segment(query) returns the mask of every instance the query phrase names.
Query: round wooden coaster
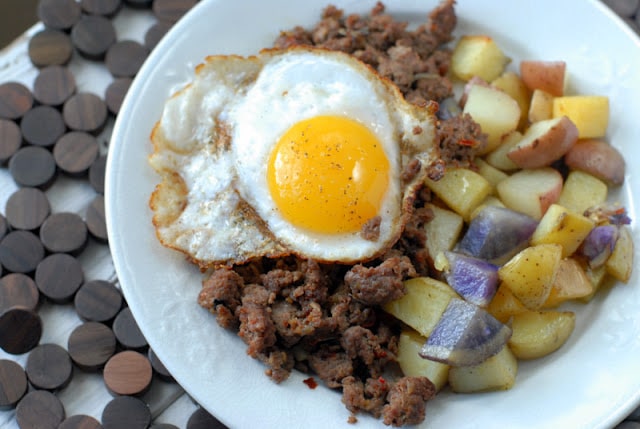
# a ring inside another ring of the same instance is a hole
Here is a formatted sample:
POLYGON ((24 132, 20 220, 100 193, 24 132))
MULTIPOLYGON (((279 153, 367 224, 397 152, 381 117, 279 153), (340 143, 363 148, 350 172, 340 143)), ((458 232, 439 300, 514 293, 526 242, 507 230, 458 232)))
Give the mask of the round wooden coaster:
POLYGON ((104 56, 111 45, 116 42, 116 32, 112 22, 105 17, 93 15, 84 15, 73 27, 71 33, 71 41, 81 55, 94 60, 101 60, 104 56))
POLYGON ((0 362, 0 409, 6 410, 14 407, 25 394, 27 391, 27 378, 24 369, 15 361, 7 359, 2 359, 0 362))
POLYGON ((41 69, 34 82, 33 90, 34 98, 41 104, 53 106, 60 106, 70 97, 76 92, 76 83, 75 78, 71 71, 66 67, 57 65, 53 65, 41 69))
POLYGON ((9 354, 18 355, 25 353, 36 347, 40 340, 43 328, 41 319, 35 311, 20 307, 13 307, 3 311, 0 315, 0 347, 9 354))
POLYGON ((173 24, 169 22, 163 22, 159 21, 154 24, 149 28, 145 34, 144 41, 145 45, 149 51, 153 50, 158 43, 171 28, 173 24))
POLYGON ((87 228, 92 237, 101 242, 106 243, 108 242, 108 237, 106 225, 105 210, 104 197, 101 195, 97 195, 87 209, 86 214, 86 220, 87 228))
POLYGON ((148 344, 132 314, 129 307, 126 307, 120 311, 113 322, 113 329, 119 343, 126 349, 137 350, 141 351, 146 349, 148 344))
POLYGON ((149 8, 152 6, 153 0, 124 0, 125 4, 133 8, 143 9, 144 8, 149 8))
POLYGON ((80 19, 81 13, 80 5, 74 0, 40 0, 37 9, 37 15, 39 19, 46 27, 59 30, 68 30, 80 19))
POLYGON ((32 108, 34 100, 31 91, 27 87, 20 83, 16 82, 8 82, 0 84, 0 118, 7 119, 19 119, 28 111, 32 108))
POLYGON ((152 417, 151 412, 147 404, 140 399, 130 396, 119 396, 111 400, 104 408, 101 418, 102 424, 104 429, 146 429, 150 425, 152 417))
POLYGON ((175 381, 173 377, 151 348, 149 348, 147 356, 151 364, 154 371, 159 377, 165 381, 171 382, 175 381))
POLYGON ((39 146, 52 146, 64 133, 66 129, 65 124, 60 111, 50 106, 41 105, 31 109, 25 113, 20 124, 23 137, 28 143, 39 146))
POLYGON ((117 78, 124 77, 131 77, 135 76, 147 57, 149 52, 145 46, 133 40, 123 40, 113 44, 106 53, 105 60, 106 67, 113 76, 117 78))
POLYGON ((39 68, 54 65, 65 65, 71 60, 73 52, 73 46, 72 41, 68 34, 58 30, 49 29, 45 29, 32 36, 28 45, 28 54, 31 61, 34 66, 39 68))
POLYGON ((75 328, 70 335, 68 341, 68 350, 72 360, 78 367, 86 371, 94 371, 102 368, 106 363, 114 354, 116 350, 116 340, 115 336, 110 328, 102 323, 94 322, 86 322, 75 328))
POLYGON ((119 78, 111 82, 107 88, 105 92, 105 101, 110 112, 116 116, 119 112, 120 108, 128 90, 132 82, 132 78, 119 78))
POLYGON ((74 95, 66 101, 63 107, 63 115, 64 121, 71 130, 81 131, 96 134, 101 131, 106 123, 108 115, 106 104, 100 97, 92 93, 79 93, 74 95))
POLYGON ((51 152, 43 147, 33 146, 26 146, 21 148, 13 155, 9 161, 9 170, 15 182, 20 186, 45 188, 49 186, 55 177, 56 171, 56 166, 55 161, 51 152))
POLYGON ((0 279, 0 313, 12 307, 22 307, 32 311, 36 310, 38 306, 40 297, 37 287, 33 279, 25 274, 17 273, 12 273, 5 276, 0 279))
POLYGON ((50 215, 43 223, 40 229, 40 239, 45 248, 50 252, 55 253, 66 253, 77 254, 83 249, 87 242, 88 234, 86 224, 78 214, 70 212, 61 212, 50 215))
POLYGON ((62 402, 51 392, 44 390, 35 390, 26 394, 18 404, 16 408, 16 420, 20 428, 56 429, 65 417, 65 411, 62 402))
POLYGON ((34 348, 29 354, 25 368, 29 381, 34 388, 52 391, 63 388, 68 385, 72 377, 73 369, 71 360, 66 350, 57 344, 48 343, 50 344, 42 344, 34 348))
POLYGON ((170 22, 176 22, 187 12, 198 3, 198 0, 154 0, 152 7, 154 14, 159 21, 170 22))
POLYGON ((39 263, 35 272, 35 282, 41 294, 56 303, 66 303, 73 299, 74 295, 80 287, 84 279, 84 275, 82 267, 79 261, 74 257, 64 253, 55 253, 48 256, 39 263))
POLYGON ((55 144, 53 151, 53 155, 57 165, 61 171, 74 176, 81 175, 87 172, 90 167, 97 158, 99 154, 99 145, 97 140, 94 136, 84 132, 76 131, 72 131, 62 136, 55 144))
POLYGON ((38 237, 29 231, 18 230, 8 233, 0 242, 0 263, 7 271, 17 273, 23 273, 27 274, 35 271, 36 267, 44 257, 45 251, 38 237))
POLYGON ((216 418, 203 408, 199 406, 199 408, 195 410, 188 420, 186 428, 189 429, 228 429, 227 426, 222 423, 216 418))
POLYGON ((89 170, 89 182, 95 191, 100 194, 104 194, 104 184, 106 164, 106 155, 100 155, 94 162, 91 166, 89 170))
POLYGON ((91 416, 78 414, 67 418, 61 422, 57 429, 102 429, 102 426, 98 420, 91 416))
POLYGON ((5 208, 6 219, 8 223, 13 229, 30 230, 37 230, 49 215, 51 210, 49 201, 45 193, 38 188, 24 187, 15 191, 8 199, 5 208))
POLYGON ((103 371, 104 382, 108 390, 115 395, 127 395, 136 396, 144 394, 150 387, 152 380, 153 373, 151 365, 147 357, 137 352, 131 350, 127 350, 116 354, 111 357, 106 364, 103 371))
POLYGON ((4 163, 9 160, 22 145, 22 135, 19 126, 14 121, 5 119, 0 119, 0 163, 4 163))
POLYGON ((82 9, 86 14, 91 15, 99 15, 107 17, 112 17, 118 12, 122 5, 121 0, 81 0, 80 3, 82 9))
POLYGON ((93 280, 83 284, 76 294, 74 301, 74 306, 79 317, 84 320, 106 323, 111 323, 122 308, 123 298, 121 293, 113 283, 102 280, 93 280))

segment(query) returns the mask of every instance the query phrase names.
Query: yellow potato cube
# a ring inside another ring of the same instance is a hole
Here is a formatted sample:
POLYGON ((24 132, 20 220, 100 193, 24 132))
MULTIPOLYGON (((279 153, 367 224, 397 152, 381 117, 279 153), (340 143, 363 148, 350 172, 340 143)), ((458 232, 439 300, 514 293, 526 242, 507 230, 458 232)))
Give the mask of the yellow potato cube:
POLYGON ((562 260, 558 268, 557 274, 548 298, 543 307, 546 308, 554 308, 566 301, 575 299, 584 298, 593 294, 595 288, 593 284, 578 261, 570 258, 562 260))
POLYGON ((451 250, 457 242, 465 222, 462 217, 456 213, 450 210, 444 209, 432 204, 424 205, 433 212, 433 217, 429 222, 425 224, 426 242, 426 246, 429 252, 433 257, 446 250, 451 250))
POLYGON ((451 69, 455 76, 466 81, 474 76, 478 76, 487 81, 492 81, 500 75, 510 60, 502 51, 491 37, 484 35, 466 35, 460 37, 452 53, 451 62, 451 69))
POLYGON ((491 82, 491 85, 503 91, 509 95, 518 103, 521 113, 518 128, 523 129, 526 127, 528 119, 526 114, 529 110, 531 98, 531 91, 524 83, 518 74, 511 71, 507 71, 491 82))
POLYGON ((550 94, 540 89, 535 89, 532 94, 528 114, 528 122, 533 123, 553 118, 553 101, 554 97, 550 94))
POLYGON ((467 95, 467 99, 463 109, 463 113, 469 114, 480 126, 483 132, 487 134, 487 146, 483 149, 482 153, 487 153, 492 151, 498 146, 504 136, 517 129, 521 112, 517 102, 506 93, 496 88, 488 87, 480 85, 473 85, 467 95))
POLYGON ((494 167, 485 161, 480 158, 476 158, 474 161, 478 169, 478 173, 482 176, 492 185, 493 189, 493 194, 495 194, 495 188, 497 184, 508 177, 508 175, 502 171, 494 167))
POLYGON ((447 307, 452 297, 458 297, 457 293, 447 284, 428 277, 418 277, 405 281, 404 285, 406 290, 406 294, 400 298, 384 305, 384 310, 399 319, 425 337, 429 336, 447 307))
POLYGON ((513 294, 509 288, 501 285, 498 288, 492 300, 486 310, 502 323, 508 323, 512 316, 527 311, 527 309, 513 294))
POLYGON ((578 96, 568 96, 556 97, 553 101, 553 117, 567 116, 575 124, 579 131, 579 138, 593 138, 605 136, 608 125, 609 117, 609 100, 607 96, 587 95, 582 95, 578 96))
POLYGON ((516 379, 518 367, 518 363, 515 356, 508 346, 504 346, 500 352, 477 365, 469 366, 452 367, 449 372, 449 382, 452 391, 459 393, 464 393, 481 392, 499 390, 507 390, 513 387, 516 379))
POLYGON ((557 203, 576 213, 582 214, 589 208, 600 204, 606 201, 608 192, 608 187, 603 181, 585 172, 579 170, 575 170, 570 172, 566 179, 557 203))
POLYGON ((627 283, 632 273, 633 263, 633 256, 634 246, 631 234, 629 228, 625 227, 621 227, 619 232, 619 236, 614 249, 611 255, 605 264, 607 273, 614 277, 615 279, 627 283))
POLYGON ((448 170, 440 180, 436 181, 429 179, 425 180, 426 185, 453 210, 460 215, 466 220, 469 220, 471 212, 492 192, 492 186, 486 179, 476 172, 463 168, 454 168, 448 170))
POLYGON ((580 214, 573 212, 558 204, 552 204, 543 216, 535 230, 531 238, 530 243, 534 245, 555 243, 562 245, 562 257, 564 258, 574 253, 595 225, 592 220, 580 214))
POLYGON ((513 294, 527 309, 534 310, 541 308, 548 298, 556 276, 562 253, 562 246, 558 244, 541 244, 526 248, 517 254, 499 269, 499 276, 503 286, 508 287, 513 294))
POLYGON ((506 154, 521 141, 523 136, 520 132, 516 130, 503 137, 497 148, 485 156, 485 160, 494 167, 502 171, 510 171, 517 170, 518 167, 506 154))
POLYGON ((529 110, 529 104, 531 100, 531 90, 524 83, 518 74, 511 71, 506 71, 491 82, 491 85, 505 92, 519 104, 520 108, 520 120, 518 123, 518 129, 524 129, 527 125, 527 113, 529 110))
POLYGON ((519 359, 536 359, 547 355, 557 350, 567 341, 575 327, 575 313, 568 311, 543 311, 539 312, 533 311, 517 314, 512 318, 512 335, 508 344, 515 356, 519 359))
POLYGON ((607 277, 607 271, 605 265, 600 266, 596 268, 592 268, 585 264, 584 268, 585 274, 589 280, 593 287, 593 292, 580 299, 583 302, 588 302, 592 300, 596 293, 604 282, 607 277))
POLYGON ((433 383, 438 392, 447 384, 450 366, 445 364, 420 357, 419 353, 423 345, 427 339, 411 329, 404 329, 399 336, 397 360, 402 371, 405 376, 425 376, 433 383))

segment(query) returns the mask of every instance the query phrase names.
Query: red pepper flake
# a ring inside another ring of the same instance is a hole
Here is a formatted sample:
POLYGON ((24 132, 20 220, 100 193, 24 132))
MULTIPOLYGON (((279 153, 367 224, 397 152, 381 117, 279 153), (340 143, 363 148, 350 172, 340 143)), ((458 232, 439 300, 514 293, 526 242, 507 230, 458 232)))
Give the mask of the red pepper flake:
POLYGON ((379 383, 381 384, 385 384, 386 382, 386 381, 381 375, 378 380, 379 383))
POLYGON ((311 389, 315 389, 318 385, 314 378, 312 377, 310 377, 302 381, 311 389))
POLYGON ((458 144, 462 146, 473 147, 477 145, 477 143, 475 140, 465 139, 460 139, 458 142, 458 144))

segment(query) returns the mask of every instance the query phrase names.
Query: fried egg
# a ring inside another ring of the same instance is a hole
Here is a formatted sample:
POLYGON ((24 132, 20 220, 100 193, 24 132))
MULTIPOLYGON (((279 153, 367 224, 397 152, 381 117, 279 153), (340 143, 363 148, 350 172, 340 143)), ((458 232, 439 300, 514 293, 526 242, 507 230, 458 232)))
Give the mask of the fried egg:
POLYGON ((284 50, 266 50, 255 56, 209 56, 196 70, 193 80, 169 98, 151 136, 154 149, 148 160, 161 179, 150 199, 156 235, 162 244, 182 252, 202 268, 241 263, 260 257, 278 257, 292 254, 327 262, 352 263, 375 258, 391 247, 401 235, 427 168, 438 160, 438 149, 434 143, 434 106, 420 107, 407 103, 396 87, 362 62, 346 54, 314 48, 297 47, 284 50))

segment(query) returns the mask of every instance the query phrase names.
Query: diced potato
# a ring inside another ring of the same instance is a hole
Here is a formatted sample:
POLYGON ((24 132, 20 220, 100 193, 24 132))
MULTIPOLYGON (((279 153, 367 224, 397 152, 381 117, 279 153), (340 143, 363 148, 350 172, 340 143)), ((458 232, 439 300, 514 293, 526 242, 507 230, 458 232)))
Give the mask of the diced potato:
POLYGON ((523 129, 526 125, 528 120, 527 113, 529 111, 530 101, 532 96, 530 91, 517 73, 511 71, 507 71, 491 82, 491 85, 503 91, 512 97, 519 105, 521 114, 518 126, 519 129, 523 129))
POLYGON ((607 200, 608 188, 604 182, 593 176, 583 171, 576 170, 570 172, 566 179, 557 204, 559 204, 576 213, 582 214, 589 208, 601 204, 607 200))
POLYGON ((539 221, 552 203, 556 203, 562 190, 563 183, 563 179, 560 173, 555 169, 548 167, 542 168, 521 170, 514 173, 506 179, 500 182, 496 187, 500 198, 507 207, 511 209, 528 215, 539 221))
POLYGON ((533 91, 528 112, 528 120, 531 124, 543 120, 547 120, 553 118, 553 101, 554 97, 550 94, 541 90, 537 89, 533 91))
POLYGON ((463 113, 467 113, 480 125, 482 132, 487 134, 487 144, 482 153, 487 153, 493 151, 500 143, 503 137, 509 133, 517 129, 520 118, 520 108, 517 102, 506 93, 496 88, 479 85, 473 85, 467 94, 467 98, 463 109, 463 113))
POLYGON ((568 311, 551 311, 533 311, 521 313, 513 317, 511 326, 513 331, 511 339, 509 341, 509 346, 514 354, 519 359, 536 359, 547 355, 559 349, 569 338, 575 327, 575 313, 568 311))
POLYGON ((426 185, 453 210, 460 215, 466 220, 468 220, 472 211, 491 193, 492 187, 490 183, 478 173, 464 168, 454 168, 448 170, 440 180, 436 181, 429 179, 425 180, 426 185))
POLYGON ((517 165, 509 158, 507 157, 507 153, 520 142, 523 136, 519 131, 514 131, 503 137, 502 141, 496 149, 485 156, 485 160, 494 167, 502 171, 509 172, 518 169, 517 165))
POLYGON ((631 275, 633 266, 633 256, 634 246, 631 234, 630 229, 624 226, 620 228, 618 239, 611 255, 605 264, 606 272, 618 280, 627 283, 631 275))
POLYGON ((400 298, 384 305, 384 310, 402 321, 425 337, 429 336, 447 307, 451 298, 458 297, 457 293, 447 284, 428 277, 419 277, 405 281, 406 294, 400 298))
POLYGON ((449 369, 449 365, 420 357, 419 353, 426 339, 416 332, 409 329, 405 329, 401 333, 399 338, 397 360, 402 371, 405 376, 425 376, 433 383, 437 391, 441 390, 446 384, 448 380, 449 369))
POLYGON ((425 224, 426 242, 426 246, 429 252, 433 257, 446 250, 451 250, 457 242, 464 225, 464 220, 460 215, 454 212, 429 203, 425 206, 433 211, 433 217, 429 222, 425 224))
POLYGON ((586 302, 591 301, 604 282, 607 277, 607 273, 605 265, 596 268, 592 268, 587 265, 586 264, 583 268, 586 275, 593 287, 592 293, 580 299, 581 301, 586 302))
POLYGON ((470 79, 474 76, 478 76, 486 81, 491 81, 498 77, 503 71, 509 60, 491 37, 484 35, 465 35, 460 37, 452 53, 451 62, 451 69, 455 76, 466 81, 470 79))
POLYGON ((574 259, 569 258, 561 260, 555 279, 548 298, 543 307, 546 308, 554 308, 568 300, 579 299, 587 297, 593 294, 595 288, 582 266, 574 259))
POLYGON ((495 186, 500 182, 508 177, 508 175, 502 171, 494 167, 485 161, 480 158, 476 158, 474 161, 478 169, 478 173, 486 179, 492 186, 495 191, 495 186))
POLYGON ((498 288, 492 300, 486 310, 493 315, 498 320, 503 323, 508 323, 512 316, 529 310, 516 298, 508 287, 500 285, 498 288))
POLYGON ((539 309, 547 300, 554 282, 561 259, 562 247, 558 244, 541 244, 526 248, 520 252, 499 269, 499 275, 503 286, 508 287, 516 298, 526 307, 531 310, 539 309))
POLYGON ((609 117, 609 100, 607 96, 587 95, 575 95, 571 96, 556 97, 553 101, 553 117, 568 116, 577 127, 579 131, 579 138, 595 138, 605 136, 608 125, 609 117))
POLYGON ((574 253, 587 236, 594 226, 594 222, 590 219, 580 214, 570 211, 564 207, 557 204, 552 204, 542 218, 539 223, 531 238, 531 245, 555 243, 562 245, 562 257, 565 258, 574 253))
POLYGON ((467 393, 500 390, 509 390, 514 384, 516 379, 518 367, 517 359, 508 346, 504 346, 500 352, 477 365, 471 366, 452 367, 449 372, 449 382, 452 391, 459 393, 467 393))

